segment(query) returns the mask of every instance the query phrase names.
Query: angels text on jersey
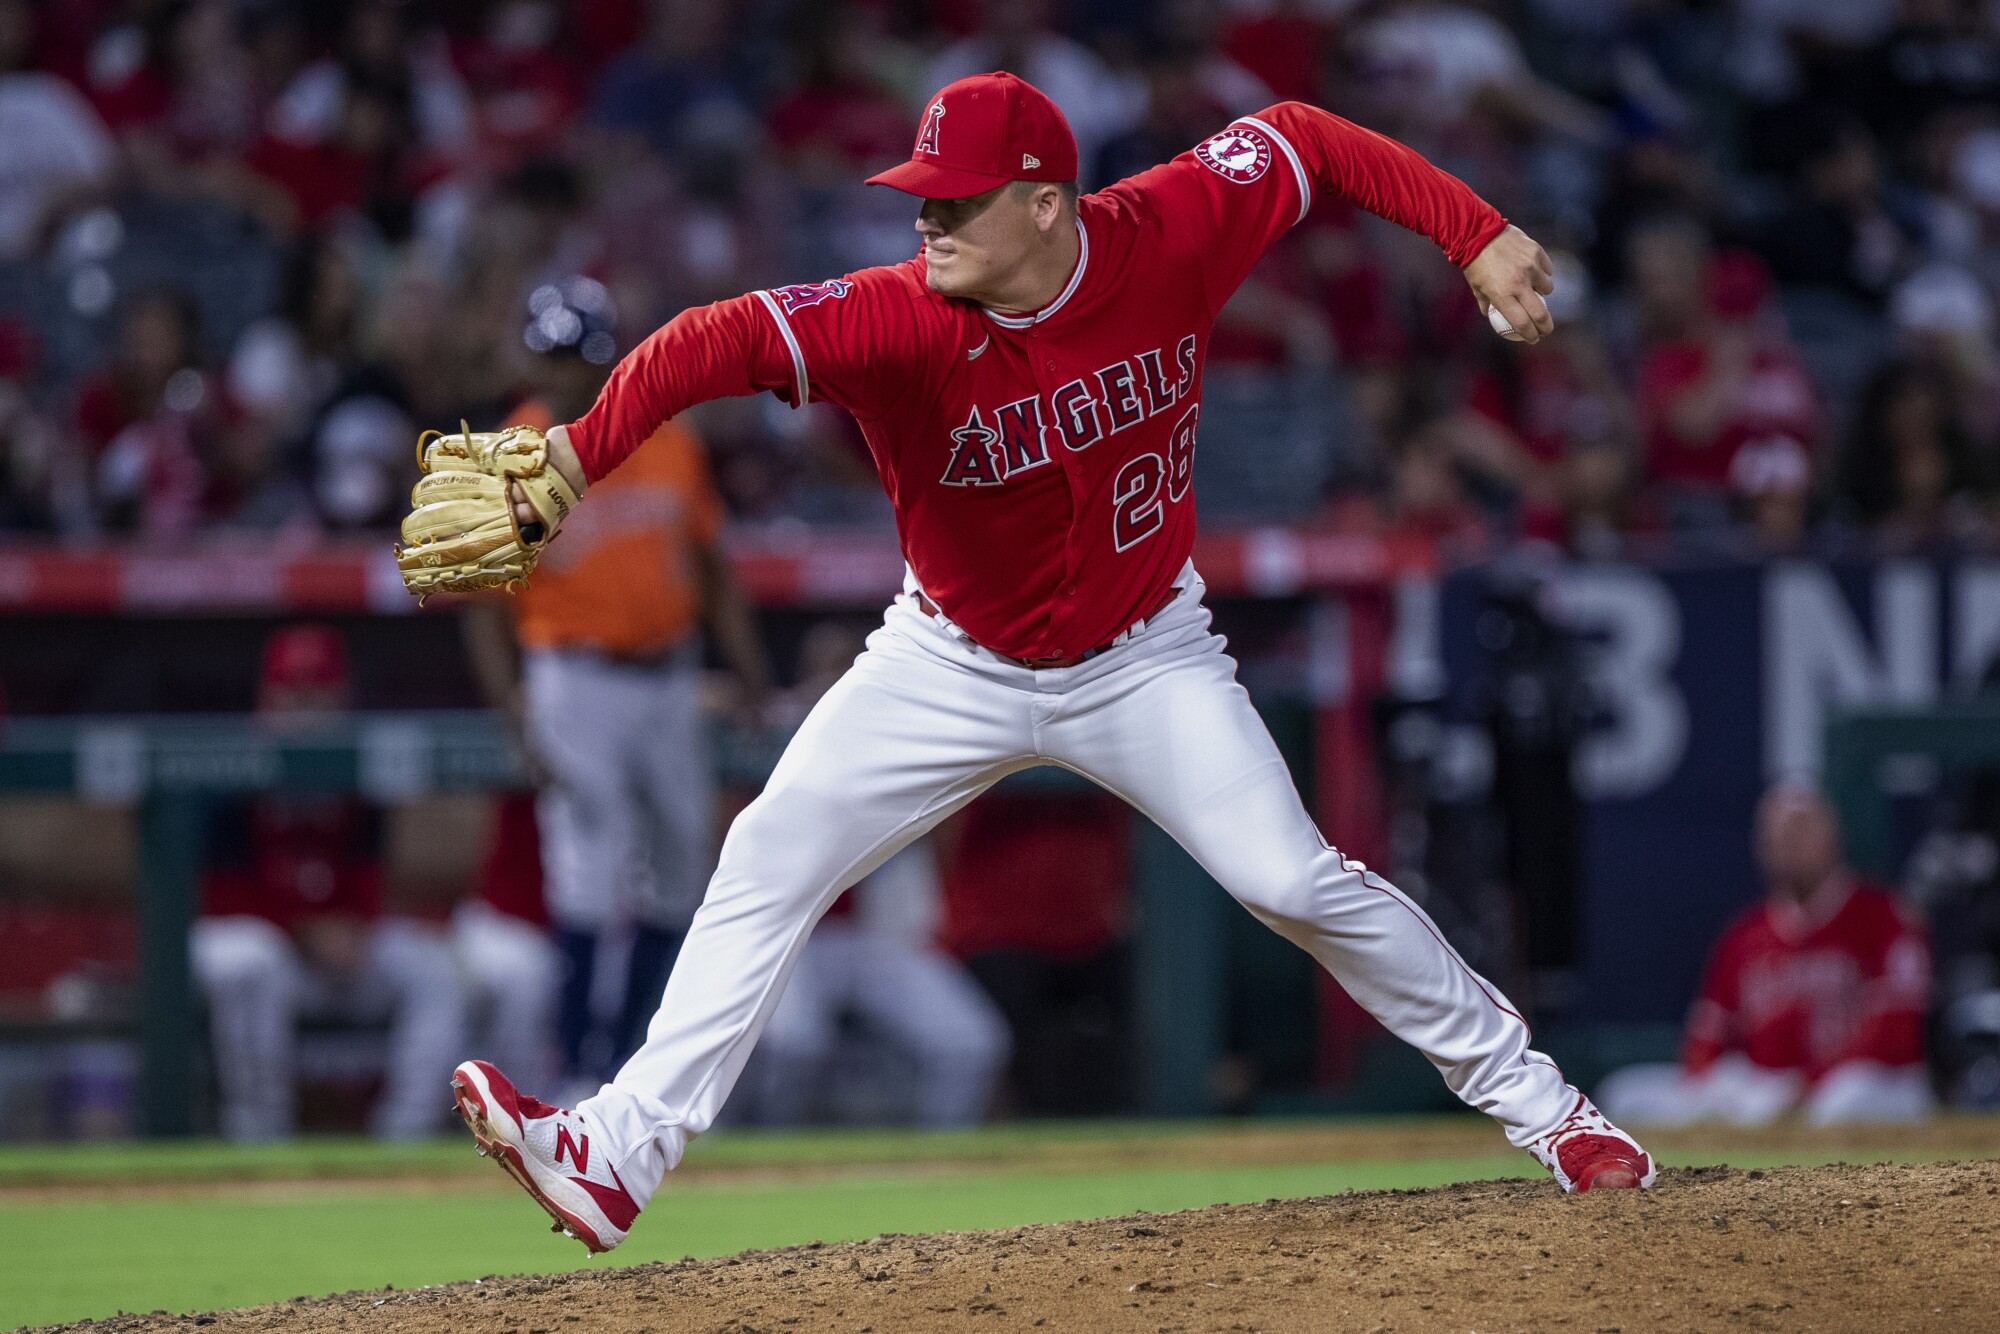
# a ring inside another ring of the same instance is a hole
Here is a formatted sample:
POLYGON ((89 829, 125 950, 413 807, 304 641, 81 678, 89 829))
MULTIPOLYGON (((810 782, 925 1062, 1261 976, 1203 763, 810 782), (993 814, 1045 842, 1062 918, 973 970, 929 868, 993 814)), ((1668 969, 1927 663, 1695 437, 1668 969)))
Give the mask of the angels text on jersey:
POLYGON ((1171 371, 1158 348, 1116 361, 1090 374, 1073 379, 1046 396, 1034 393, 997 407, 973 406, 964 424, 949 433, 953 442, 941 483, 957 487, 998 486, 1019 474, 1051 462, 1052 442, 1076 453, 1163 412, 1192 396, 1197 372, 1195 335, 1183 337, 1174 350, 1171 371))

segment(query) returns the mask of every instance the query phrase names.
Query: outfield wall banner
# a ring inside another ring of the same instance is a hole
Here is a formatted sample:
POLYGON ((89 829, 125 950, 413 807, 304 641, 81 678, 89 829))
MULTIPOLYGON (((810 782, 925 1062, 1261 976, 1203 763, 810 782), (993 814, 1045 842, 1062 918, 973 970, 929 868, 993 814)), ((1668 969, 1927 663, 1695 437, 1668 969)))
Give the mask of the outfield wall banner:
MULTIPOLYGON (((1752 809, 1764 785, 1781 778, 1816 779, 1827 717, 1847 707, 1923 707, 1972 690, 2000 654, 2000 563, 1899 561, 1857 566, 1786 561, 1767 564, 1693 567, 1571 566, 1547 574, 1540 604, 1577 633, 1595 715, 1575 755, 1573 774, 1586 806, 1583 858, 1585 981, 1595 1017, 1607 1020, 1671 1020, 1683 1013, 1709 946, 1728 919, 1760 893, 1750 847, 1752 809)), ((1476 568, 1449 575, 1431 596, 1416 588, 1397 600, 1404 619, 1391 646, 1390 681, 1443 680, 1453 739, 1448 748, 1461 787, 1475 791, 1491 757, 1472 690, 1487 661, 1479 629, 1495 574, 1476 568)))

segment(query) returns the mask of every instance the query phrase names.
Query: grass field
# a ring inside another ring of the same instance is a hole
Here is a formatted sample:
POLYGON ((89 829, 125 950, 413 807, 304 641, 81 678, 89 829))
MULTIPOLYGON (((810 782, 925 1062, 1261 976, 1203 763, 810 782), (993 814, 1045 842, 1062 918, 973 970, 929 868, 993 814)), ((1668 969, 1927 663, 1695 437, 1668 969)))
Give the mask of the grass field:
MULTIPOLYGON (((543 1230, 543 1215, 459 1139, 401 1149, 339 1139, 249 1150, 208 1143, 5 1148, 0 1161, 0 1330, 128 1311, 212 1309, 389 1284, 400 1288, 507 1273, 556 1271, 896 1233, 960 1230, 1382 1188, 1410 1188, 1539 1171, 1481 1119, 1467 1116, 1392 1121, 1042 1124, 951 1134, 891 1132, 741 1133, 702 1140, 616 1257, 587 1262, 580 1248, 543 1230)), ((1654 1145, 1667 1165, 1728 1161, 1740 1167, 1835 1161, 1912 1160, 2000 1155, 2000 1123, 1963 1121, 1931 1135, 1713 1137, 1654 1145)))

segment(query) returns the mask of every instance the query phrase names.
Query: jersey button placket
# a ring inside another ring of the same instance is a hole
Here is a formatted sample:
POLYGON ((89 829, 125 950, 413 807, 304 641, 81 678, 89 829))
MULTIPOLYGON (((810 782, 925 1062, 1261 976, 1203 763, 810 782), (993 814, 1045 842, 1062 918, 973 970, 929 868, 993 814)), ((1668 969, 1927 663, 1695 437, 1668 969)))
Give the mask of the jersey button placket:
MULTIPOLYGON (((1076 527, 1082 516, 1083 487, 1080 472, 1083 460, 1064 446, 1058 450, 1072 504, 1072 513, 1069 538, 1065 543, 1065 568, 1059 596, 1064 604, 1074 604, 1079 588, 1074 577, 1077 562, 1074 555, 1076 527)), ((1039 387, 1045 395, 1052 394, 1058 375, 1058 359, 1042 351, 1041 358, 1044 376, 1039 387)), ((1040 331, 1038 327, 1029 332, 1032 338, 1040 331)), ((1070 608, 1065 606, 1063 616, 1068 617, 1070 608)), ((1057 679, 1051 676, 1051 684, 1057 679)))
POLYGON ((1064 545, 1065 563, 1061 593, 1064 620, 1073 617, 1079 590, 1077 579, 1089 543, 1081 529, 1087 518, 1085 470, 1088 466, 1087 451, 1074 454, 1064 447, 1065 476, 1071 499, 1071 521, 1064 545))
MULTIPOLYGON (((1058 360, 1039 345, 1043 337, 1039 325, 1031 325, 1025 332, 1025 341, 1031 346, 1029 365, 1032 370, 1038 366, 1041 372, 1036 378, 1036 388, 1045 399, 1049 398, 1056 386, 1056 375, 1059 365, 1058 360)), ((1065 476, 1073 506, 1072 529, 1079 489, 1074 460, 1069 450, 1058 446, 1054 454, 1065 476)), ((1065 569, 1058 595, 1065 602, 1074 600, 1078 589, 1069 569, 1065 569)), ((1055 688, 1058 677, 1044 673, 1046 679, 1040 684, 1043 689, 1055 688)))

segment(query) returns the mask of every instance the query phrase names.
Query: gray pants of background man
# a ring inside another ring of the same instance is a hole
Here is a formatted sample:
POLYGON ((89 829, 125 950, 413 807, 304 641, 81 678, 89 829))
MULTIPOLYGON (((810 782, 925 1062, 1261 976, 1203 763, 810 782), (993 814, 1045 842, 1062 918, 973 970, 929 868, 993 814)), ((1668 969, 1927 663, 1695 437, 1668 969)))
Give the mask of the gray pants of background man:
POLYGON ((523 661, 528 738, 553 780, 537 801, 550 918, 559 929, 597 931, 625 916, 646 925, 683 932, 700 903, 715 862, 715 782, 711 752, 700 708, 701 669, 698 645, 691 642, 658 665, 629 665, 583 650, 531 650, 523 661))
POLYGON ((238 1142, 282 1139, 296 1131, 296 1029, 303 1017, 389 1022, 384 1089, 371 1115, 371 1131, 386 1140, 418 1139, 439 1133, 445 1118, 437 1093, 465 1042, 465 993, 445 931, 427 923, 392 917, 371 926, 358 972, 332 977, 310 968, 293 940, 279 926, 255 916, 223 916, 198 919, 190 937, 191 967, 209 1005, 214 1053, 222 1098, 221 1129, 238 1142))

